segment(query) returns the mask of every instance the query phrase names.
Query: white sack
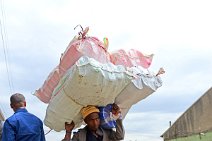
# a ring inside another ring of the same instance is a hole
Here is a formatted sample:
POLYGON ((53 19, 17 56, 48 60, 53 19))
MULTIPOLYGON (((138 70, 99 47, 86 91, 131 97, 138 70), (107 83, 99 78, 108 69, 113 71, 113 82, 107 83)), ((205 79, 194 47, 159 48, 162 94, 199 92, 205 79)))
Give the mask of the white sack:
POLYGON ((85 57, 85 56, 80 58, 72 68, 67 72, 65 76, 61 81, 53 93, 53 95, 60 94, 60 89, 63 89, 66 95, 68 96, 77 103, 83 105, 81 106, 93 105, 104 106, 108 104, 109 103, 113 103, 116 97, 131 81, 132 77, 129 76, 126 72, 125 68, 122 66, 116 66, 110 63, 106 64, 102 64, 91 58, 85 57))
POLYGON ((132 77, 126 73, 124 66, 116 66, 110 63, 106 64, 102 64, 91 58, 85 57, 81 57, 72 68, 68 70, 55 89, 46 112, 46 116, 44 122, 46 126, 57 131, 60 131, 64 129, 64 123, 73 121, 80 126, 82 118, 79 112, 81 108, 88 105, 105 106, 110 103, 114 103, 115 99, 120 92, 131 82, 132 77))

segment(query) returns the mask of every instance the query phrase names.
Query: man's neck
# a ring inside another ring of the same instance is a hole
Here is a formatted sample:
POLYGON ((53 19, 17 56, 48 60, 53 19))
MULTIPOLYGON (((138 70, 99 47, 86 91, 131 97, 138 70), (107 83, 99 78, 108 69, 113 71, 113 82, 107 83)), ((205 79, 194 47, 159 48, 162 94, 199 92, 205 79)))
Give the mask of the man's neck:
POLYGON ((23 107, 16 108, 14 111, 15 112, 20 109, 25 109, 24 105, 23 107))

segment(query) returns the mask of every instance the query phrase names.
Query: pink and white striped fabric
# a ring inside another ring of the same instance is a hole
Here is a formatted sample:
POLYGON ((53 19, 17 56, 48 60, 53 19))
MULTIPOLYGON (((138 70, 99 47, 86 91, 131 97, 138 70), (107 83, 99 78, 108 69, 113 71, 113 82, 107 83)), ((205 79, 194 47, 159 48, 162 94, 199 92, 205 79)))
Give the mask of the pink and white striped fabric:
POLYGON ((116 51, 112 53, 111 52, 110 59, 111 57, 111 62, 116 65, 124 65, 126 67, 143 66, 141 67, 148 69, 151 64, 153 56, 154 55, 144 55, 139 51, 134 49, 130 49, 127 53, 125 50, 121 49, 117 51, 116 51))
POLYGON ((109 54, 104 48, 103 42, 102 42, 95 37, 86 37, 85 39, 75 40, 69 44, 69 45, 64 53, 61 58, 59 66, 60 74, 63 76, 66 71, 72 66, 73 66, 78 59, 83 56, 87 56, 91 58, 93 58, 101 63, 106 63, 110 62, 110 58, 109 54))

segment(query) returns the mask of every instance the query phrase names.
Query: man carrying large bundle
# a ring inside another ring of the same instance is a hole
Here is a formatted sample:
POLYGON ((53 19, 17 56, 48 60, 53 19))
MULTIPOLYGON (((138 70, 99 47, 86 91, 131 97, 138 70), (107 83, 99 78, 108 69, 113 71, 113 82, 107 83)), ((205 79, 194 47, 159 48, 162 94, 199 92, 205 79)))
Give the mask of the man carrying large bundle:
MULTIPOLYGON (((100 112, 98 108, 94 106, 88 106, 81 109, 81 113, 85 123, 87 124, 83 129, 79 129, 79 131, 73 135, 72 141, 108 141, 123 140, 124 138, 124 130, 121 117, 116 120, 116 126, 115 131, 112 129, 105 129, 100 126, 100 122, 99 113, 100 112)), ((70 141, 71 139, 71 134, 73 129, 75 125, 73 121, 71 124, 65 123, 66 134, 63 140, 61 141, 70 141)), ((114 116, 120 115, 120 108, 115 104, 113 104, 112 110, 112 114, 116 115, 114 116)))
POLYGON ((112 103, 116 103, 122 111, 122 118, 123 120, 131 107, 138 102, 155 92, 158 88, 162 86, 162 81, 159 76, 165 72, 162 68, 159 72, 160 73, 156 74, 147 70, 151 64, 153 58, 153 54, 149 55, 146 55, 135 49, 130 49, 128 52, 122 49, 111 53, 108 50, 108 39, 104 37, 104 43, 97 38, 87 35, 88 27, 84 31, 81 26, 82 31, 79 32, 70 43, 61 57, 58 66, 51 72, 41 88, 35 91, 35 95, 42 101, 48 104, 44 121, 44 124, 53 130, 59 132, 65 129, 67 131, 64 140, 70 140, 71 136, 71 131, 79 127, 83 124, 83 119, 88 125, 73 136, 73 140, 92 141, 99 140, 103 141, 118 140, 123 139, 123 128, 120 120, 117 120, 117 124, 111 124, 117 128, 116 132, 106 130, 107 122, 101 122, 101 128, 99 118, 107 116, 105 115, 101 116, 101 112, 98 116, 99 111, 93 106, 91 112, 87 106, 88 105, 92 105, 99 106, 99 110, 101 111, 100 107, 107 107, 106 105, 112 103), (115 136, 111 139, 111 134, 115 136), (90 111, 84 113, 83 111, 90 111))

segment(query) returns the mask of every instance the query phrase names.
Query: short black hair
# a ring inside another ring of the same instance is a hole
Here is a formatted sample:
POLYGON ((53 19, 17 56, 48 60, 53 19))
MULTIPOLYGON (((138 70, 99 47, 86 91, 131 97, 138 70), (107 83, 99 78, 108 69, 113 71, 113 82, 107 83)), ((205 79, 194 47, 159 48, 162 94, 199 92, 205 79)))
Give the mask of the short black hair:
POLYGON ((22 94, 18 93, 13 94, 10 98, 10 100, 11 104, 20 103, 21 102, 25 102, 25 98, 22 94))

